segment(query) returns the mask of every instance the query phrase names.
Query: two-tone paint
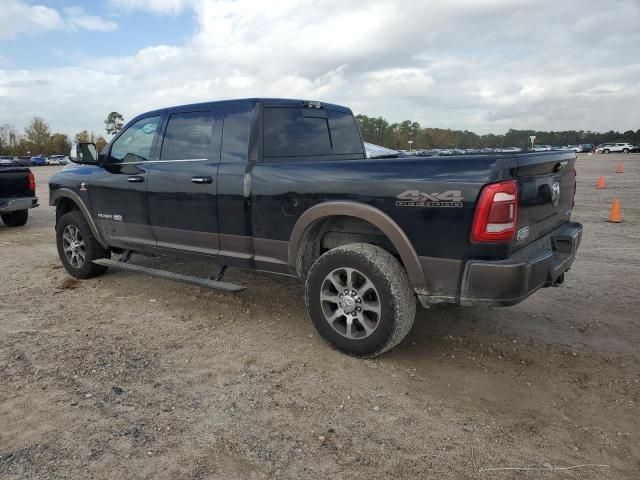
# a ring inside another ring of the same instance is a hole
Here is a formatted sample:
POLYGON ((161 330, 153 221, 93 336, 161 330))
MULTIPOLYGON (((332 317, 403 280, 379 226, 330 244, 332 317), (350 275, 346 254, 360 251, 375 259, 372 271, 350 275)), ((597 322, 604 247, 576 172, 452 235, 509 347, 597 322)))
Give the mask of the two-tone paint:
MULTIPOLYGON (((464 283, 470 261, 507 261, 513 254, 543 239, 570 219, 575 183, 575 152, 562 152, 367 159, 363 149, 360 153, 338 156, 263 158, 263 109, 271 107, 303 107, 305 102, 295 100, 251 99, 199 104, 159 110, 135 117, 126 127, 145 117, 162 116, 162 125, 156 134, 149 162, 109 164, 110 149, 117 136, 100 153, 98 165, 80 165, 65 169, 50 179, 50 203, 73 202, 88 219, 95 237, 106 246, 141 251, 159 251, 205 255, 217 263, 303 277, 298 259, 308 229, 324 219, 336 216, 357 217, 375 226, 389 239, 406 269, 414 289, 426 301, 465 302, 464 283), (477 198, 485 184, 518 178, 520 195, 518 229, 527 229, 527 237, 507 244, 473 244, 469 239, 477 198), (220 126, 220 142, 215 142, 208 158, 185 160, 159 160, 162 135, 172 112, 213 111, 220 126), (424 198, 435 198, 454 191, 455 204, 407 205, 407 191, 425 193, 424 198), (555 183, 561 186, 559 202, 554 206, 552 196, 555 183)), ((324 103, 321 107, 351 113, 348 108, 324 103)), ((522 298, 513 298, 503 303, 514 303, 522 298)))

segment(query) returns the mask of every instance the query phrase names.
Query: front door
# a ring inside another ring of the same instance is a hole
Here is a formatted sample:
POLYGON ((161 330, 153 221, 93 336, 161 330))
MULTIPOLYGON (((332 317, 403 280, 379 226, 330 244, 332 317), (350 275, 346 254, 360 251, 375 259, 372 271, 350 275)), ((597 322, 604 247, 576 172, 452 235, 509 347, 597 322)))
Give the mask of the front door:
POLYGON ((159 247, 169 248, 214 255, 219 252, 216 179, 219 163, 224 110, 220 108, 199 110, 177 110, 169 112, 162 140, 158 142, 159 159, 149 164, 149 178, 147 190, 147 199, 151 228, 159 247))
POLYGON ((131 244, 155 245, 155 240, 149 224, 146 197, 149 161, 153 158, 154 151, 163 117, 161 114, 140 119, 126 128, 112 144, 104 166, 94 171, 88 178, 85 186, 88 190, 95 222, 110 245, 125 247, 131 244))

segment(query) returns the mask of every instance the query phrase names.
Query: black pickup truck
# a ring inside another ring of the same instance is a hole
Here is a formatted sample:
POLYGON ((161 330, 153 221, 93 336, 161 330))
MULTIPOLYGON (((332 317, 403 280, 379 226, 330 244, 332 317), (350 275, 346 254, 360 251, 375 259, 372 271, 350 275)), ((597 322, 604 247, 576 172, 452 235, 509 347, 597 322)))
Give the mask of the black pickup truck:
MULTIPOLYGON (((360 357, 376 356, 397 344, 408 334, 414 319, 417 298, 425 307, 440 303, 504 306, 516 304, 540 288, 560 284, 572 264, 582 235, 582 225, 570 221, 575 188, 575 152, 499 153, 425 158, 368 158, 351 109, 326 103, 273 99, 247 99, 183 106, 153 111, 134 118, 98 155, 93 144, 78 144, 72 156, 77 164, 50 178, 50 204, 55 206, 58 249, 63 266, 75 277, 90 278, 129 258, 130 252, 170 255, 195 255, 218 265, 254 269, 293 276, 305 282, 306 302, 311 319, 320 335, 339 350, 360 357), (108 260, 116 252, 122 261, 108 260)), ((209 286, 233 289, 231 284, 211 280, 209 286)), ((144 272, 163 276, 159 270, 144 272)))
POLYGON ((10 166, 5 167, 0 167, 0 215, 5 225, 9 227, 24 226, 28 220, 28 209, 33 208, 38 206, 38 200, 35 194, 35 180, 33 175, 29 168, 10 166))

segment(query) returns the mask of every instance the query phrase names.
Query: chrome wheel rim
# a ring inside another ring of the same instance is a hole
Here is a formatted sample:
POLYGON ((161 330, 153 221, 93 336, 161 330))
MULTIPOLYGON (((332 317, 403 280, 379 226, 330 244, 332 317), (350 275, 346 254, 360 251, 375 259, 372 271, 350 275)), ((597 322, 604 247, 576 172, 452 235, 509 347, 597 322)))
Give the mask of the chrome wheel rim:
POLYGON ((85 264, 86 254, 86 250, 84 241, 77 226, 73 225, 67 225, 64 229, 62 237, 63 251, 68 262, 75 268, 80 268, 85 264))
POLYGON ((351 268, 339 268, 330 272, 323 281, 320 292, 321 309, 326 321, 337 333, 346 338, 354 340, 364 339, 372 334, 377 328, 380 322, 381 314, 381 308, 380 297, 374 284, 368 277, 358 270, 351 268))

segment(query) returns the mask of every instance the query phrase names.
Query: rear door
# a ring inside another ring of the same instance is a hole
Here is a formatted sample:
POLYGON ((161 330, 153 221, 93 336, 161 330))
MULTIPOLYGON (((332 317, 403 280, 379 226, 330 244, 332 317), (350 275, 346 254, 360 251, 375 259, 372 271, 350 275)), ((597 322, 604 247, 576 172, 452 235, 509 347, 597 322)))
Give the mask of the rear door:
POLYGON ((575 152, 543 152, 522 154, 516 156, 517 164, 515 175, 519 185, 519 198, 517 218, 516 243, 516 249, 524 246, 545 235, 569 220, 573 206, 575 190, 575 168, 576 156, 575 152))
POLYGON ((162 140, 159 144, 159 159, 150 165, 147 199, 151 227, 157 242, 157 246, 215 255, 219 250, 216 179, 220 158, 221 140, 224 112, 221 107, 194 110, 176 110, 170 112, 163 128, 164 132, 162 140))

